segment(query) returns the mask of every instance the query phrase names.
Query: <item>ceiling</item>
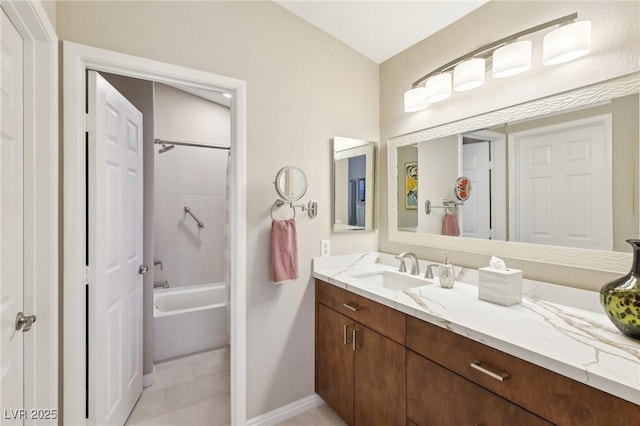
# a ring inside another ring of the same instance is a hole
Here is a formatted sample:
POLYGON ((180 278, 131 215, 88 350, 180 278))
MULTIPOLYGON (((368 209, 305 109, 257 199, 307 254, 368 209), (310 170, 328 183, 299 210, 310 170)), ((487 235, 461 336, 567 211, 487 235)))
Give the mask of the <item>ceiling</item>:
POLYGON ((404 1, 398 0, 362 0, 350 1, 328 0, 274 0, 274 2, 336 38, 379 64, 468 14, 489 0, 460 1, 456 0, 443 1, 425 0, 404 1))

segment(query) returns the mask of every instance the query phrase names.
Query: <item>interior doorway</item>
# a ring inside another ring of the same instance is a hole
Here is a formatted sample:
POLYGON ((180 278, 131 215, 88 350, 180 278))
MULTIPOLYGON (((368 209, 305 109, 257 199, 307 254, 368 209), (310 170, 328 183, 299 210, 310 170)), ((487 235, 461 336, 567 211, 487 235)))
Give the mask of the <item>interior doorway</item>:
MULTIPOLYGON (((229 223, 229 280, 234 284, 230 286, 231 389, 231 423, 245 423, 245 282, 244 247, 245 217, 245 174, 244 105, 245 101, 244 82, 199 71, 65 42, 63 48, 65 67, 64 85, 65 101, 65 181, 65 241, 64 350, 65 395, 64 402, 65 422, 76 424, 96 424, 96 418, 90 409, 93 395, 86 392, 86 384, 91 372, 86 356, 87 331, 91 331, 84 320, 91 310, 86 303, 86 289, 95 273, 91 266, 87 267, 85 253, 96 249, 87 238, 87 213, 81 206, 86 203, 87 194, 95 190, 85 179, 87 168, 84 159, 88 153, 84 135, 85 78, 89 69, 183 88, 196 93, 223 92, 232 95, 230 141, 233 154, 230 158, 229 223), (75 227, 66 227, 71 223, 75 223, 75 227)), ((143 265, 150 269, 154 265, 143 265)))

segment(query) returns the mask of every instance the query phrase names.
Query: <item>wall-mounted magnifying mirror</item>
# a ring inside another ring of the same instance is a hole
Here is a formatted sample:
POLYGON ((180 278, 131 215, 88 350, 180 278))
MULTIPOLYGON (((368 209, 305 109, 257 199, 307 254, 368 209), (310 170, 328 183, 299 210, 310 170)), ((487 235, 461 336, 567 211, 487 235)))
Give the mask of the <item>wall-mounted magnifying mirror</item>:
POLYGON ((361 140, 342 137, 334 137, 333 142, 334 146, 333 153, 334 199, 334 223, 333 232, 364 231, 373 229, 373 211, 375 148, 375 143, 361 140))
POLYGON ((290 202, 296 201, 302 198, 305 194, 307 190, 307 179, 303 170, 295 166, 285 166, 278 171, 274 184, 277 193, 280 198, 285 201, 290 202))

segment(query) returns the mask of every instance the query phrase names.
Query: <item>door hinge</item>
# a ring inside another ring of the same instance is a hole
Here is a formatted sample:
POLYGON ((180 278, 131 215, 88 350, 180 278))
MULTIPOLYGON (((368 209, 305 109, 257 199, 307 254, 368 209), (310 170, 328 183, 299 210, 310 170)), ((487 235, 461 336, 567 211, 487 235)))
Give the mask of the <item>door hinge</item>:
POLYGON ((489 161, 488 164, 489 171, 490 170, 494 169, 493 168, 493 161, 489 161))
POLYGON ((87 266, 83 267, 83 280, 86 285, 90 284, 89 283, 89 268, 90 267, 87 266))

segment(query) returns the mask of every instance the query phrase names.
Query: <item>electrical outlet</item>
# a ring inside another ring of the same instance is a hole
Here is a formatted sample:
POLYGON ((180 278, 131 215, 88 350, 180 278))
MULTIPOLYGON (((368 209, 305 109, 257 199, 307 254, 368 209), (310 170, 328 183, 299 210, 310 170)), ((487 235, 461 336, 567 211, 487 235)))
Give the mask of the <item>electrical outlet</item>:
POLYGON ((321 240, 321 257, 325 257, 330 256, 330 240, 321 240))

